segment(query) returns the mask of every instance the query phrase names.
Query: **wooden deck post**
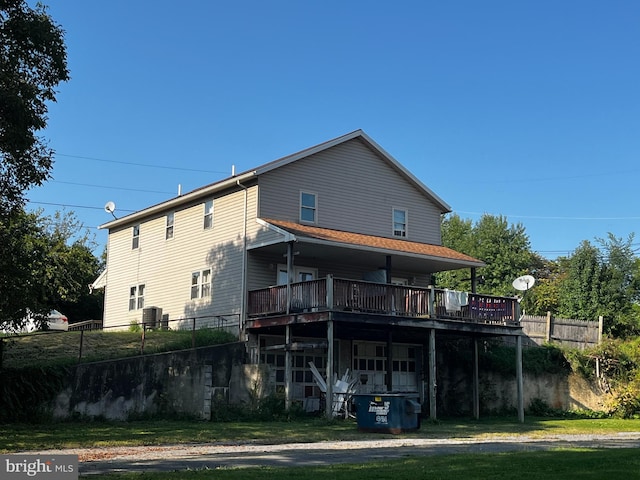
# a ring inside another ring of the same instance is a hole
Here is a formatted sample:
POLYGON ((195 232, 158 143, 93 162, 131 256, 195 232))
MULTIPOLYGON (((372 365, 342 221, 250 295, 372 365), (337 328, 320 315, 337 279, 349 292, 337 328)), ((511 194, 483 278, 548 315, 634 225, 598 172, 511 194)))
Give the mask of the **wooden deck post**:
POLYGON ((599 316, 598 319, 598 335, 597 344, 601 344, 602 340, 603 332, 603 316, 599 316))
POLYGON ((429 398, 430 420, 436 420, 436 367, 435 334, 435 329, 430 329, 429 332, 429 398))
POLYGON ((387 380, 386 385, 388 393, 389 392, 393 391, 393 341, 392 332, 389 330, 387 338, 387 359, 386 363, 387 368, 386 372, 387 380))
POLYGON ((292 292, 291 291, 291 284, 293 281, 293 242, 287 242, 287 252, 286 256, 287 262, 287 274, 286 297, 286 311, 287 315, 290 313, 291 309, 292 292))
POLYGON ((326 377, 326 389, 325 412, 325 416, 329 419, 333 419, 333 377, 334 371, 333 367, 334 359, 334 326, 332 320, 327 320, 327 354, 326 377))
POLYGON ((516 338, 516 363, 517 385, 517 400, 518 418, 520 423, 524 423, 524 403, 523 380, 522 348, 522 335, 518 335, 516 338))
POLYGON ((480 415, 479 392, 479 370, 478 339, 474 337, 473 340, 473 407, 474 415, 475 419, 479 419, 480 415))
POLYGON ((292 366, 291 343, 291 326, 286 324, 285 329, 285 377, 284 381, 285 397, 285 410, 287 411, 290 409, 292 401, 292 366))
POLYGON ((326 306, 329 311, 333 311, 334 301, 334 288, 333 275, 327 273, 326 280, 326 306))

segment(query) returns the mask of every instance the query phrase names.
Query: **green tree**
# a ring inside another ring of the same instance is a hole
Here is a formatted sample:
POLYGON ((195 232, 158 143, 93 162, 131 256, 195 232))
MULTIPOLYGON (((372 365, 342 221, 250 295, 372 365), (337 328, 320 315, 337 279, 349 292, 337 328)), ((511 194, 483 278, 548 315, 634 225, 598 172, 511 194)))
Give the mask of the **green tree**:
POLYGON ((24 318, 31 312, 36 314, 45 313, 48 309, 46 298, 46 291, 42 276, 45 267, 48 244, 46 234, 40 226, 36 214, 15 210, 8 216, 0 216, 0 243, 3 253, 0 257, 0 327, 4 328, 20 325, 24 318))
POLYGON ((633 234, 626 239, 617 238, 609 232, 607 239, 597 239, 600 248, 585 240, 566 261, 566 275, 561 284, 560 293, 559 314, 571 318, 594 320, 601 316, 605 318, 605 331, 615 336, 625 336, 640 333, 640 327, 633 305, 638 302, 640 291, 640 278, 638 274, 638 261, 632 250, 633 234))
POLYGON ((28 314, 44 315, 53 308, 61 310, 73 320, 101 317, 100 297, 91 296, 87 285, 97 277, 103 263, 92 254, 93 243, 89 235, 83 232, 73 213, 57 214, 53 217, 44 217, 39 213, 28 213, 15 209, 10 216, 0 218, 0 239, 5 255, 0 256, 0 328, 18 328, 28 314))
MULTIPOLYGON (((42 184, 49 176, 52 165, 53 152, 36 133, 47 126, 47 102, 56 100, 55 88, 60 83, 69 79, 63 31, 48 14, 46 8, 40 4, 32 8, 23 0, 0 0, 0 214, 5 215, 24 204, 24 192, 32 186, 42 184)), ((15 222, 20 222, 22 218, 16 218, 15 222)))
POLYGON ((602 261, 599 250, 588 241, 584 240, 568 259, 566 275, 560 287, 559 314, 564 317, 588 320, 596 319, 599 314, 599 291, 603 276, 602 261))
MULTIPOLYGON (((477 273, 481 280, 477 292, 498 295, 514 295, 512 281, 519 276, 530 272, 533 256, 525 229, 521 224, 510 225, 505 217, 485 214, 474 224, 469 220, 463 220, 455 214, 444 219, 442 223, 442 231, 443 245, 474 257, 485 262, 488 266, 478 269, 477 273)), ((462 290, 470 290, 471 284, 468 270, 463 270, 437 273, 437 286, 462 290)))
POLYGON ((536 280, 535 287, 528 291, 524 297, 522 304, 522 308, 527 314, 544 316, 548 312, 558 312, 560 285, 564 277, 564 273, 560 270, 560 262, 547 259, 533 252, 532 257, 531 274, 536 280))

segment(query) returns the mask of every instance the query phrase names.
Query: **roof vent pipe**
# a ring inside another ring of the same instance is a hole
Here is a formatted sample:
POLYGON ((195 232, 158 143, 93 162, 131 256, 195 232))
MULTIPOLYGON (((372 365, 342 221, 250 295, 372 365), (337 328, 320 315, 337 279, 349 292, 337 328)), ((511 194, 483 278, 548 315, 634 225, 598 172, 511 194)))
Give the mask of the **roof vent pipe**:
POLYGON ((178 184, 178 196, 181 196, 182 195, 181 190, 181 184, 178 184))
POLYGON ((236 176, 235 168, 235 165, 232 165, 232 170, 231 174, 233 178, 234 177, 236 176))

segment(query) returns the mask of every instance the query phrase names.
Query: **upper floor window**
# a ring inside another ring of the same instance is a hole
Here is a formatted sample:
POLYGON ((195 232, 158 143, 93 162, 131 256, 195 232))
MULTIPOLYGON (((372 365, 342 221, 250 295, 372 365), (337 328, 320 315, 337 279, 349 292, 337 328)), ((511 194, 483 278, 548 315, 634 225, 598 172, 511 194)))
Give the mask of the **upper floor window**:
POLYGON ((172 239, 174 234, 174 212, 172 212, 166 215, 166 233, 165 237, 168 241, 168 239, 172 239))
POLYGON ((197 271, 192 273, 191 282, 191 292, 190 299, 207 298, 211 296, 211 269, 203 269, 205 270, 197 271))
POLYGON ((213 214, 214 204, 213 200, 209 200, 204 203, 204 229, 208 229, 212 228, 213 224, 213 214))
POLYGON ((407 211, 403 209, 393 209, 393 235, 397 237, 407 237, 407 211))
POLYGON ((301 192, 300 197, 300 221, 305 222, 316 223, 317 213, 317 198, 316 194, 307 192, 301 192))
POLYGON ((134 225, 132 231, 132 249, 137 249, 139 246, 140 226, 141 225, 134 225))
POLYGON ((143 284, 130 287, 129 306, 130 311, 138 309, 144 309, 144 295, 145 285, 143 284))

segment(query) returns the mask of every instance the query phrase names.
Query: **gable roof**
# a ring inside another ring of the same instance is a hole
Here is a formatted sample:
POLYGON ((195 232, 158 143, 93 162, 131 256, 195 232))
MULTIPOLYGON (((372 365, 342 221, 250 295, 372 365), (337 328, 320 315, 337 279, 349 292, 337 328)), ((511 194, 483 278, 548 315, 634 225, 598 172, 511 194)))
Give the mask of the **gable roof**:
POLYGON ((457 268, 470 267, 483 267, 485 263, 468 255, 458 252, 447 247, 436 245, 356 233, 323 228, 299 224, 292 222, 269 219, 263 219, 263 221, 293 236, 286 239, 286 241, 296 240, 328 245, 340 245, 358 249, 377 250, 383 253, 411 256, 457 264, 457 268))
POLYGON ((258 167, 193 190, 189 192, 106 223, 99 226, 100 229, 109 229, 136 222, 145 217, 169 210, 228 188, 236 186, 240 182, 245 182, 271 171, 354 139, 358 139, 373 150, 395 170, 435 203, 442 213, 447 213, 451 211, 451 207, 432 191, 360 129, 344 135, 262 165, 258 167))

